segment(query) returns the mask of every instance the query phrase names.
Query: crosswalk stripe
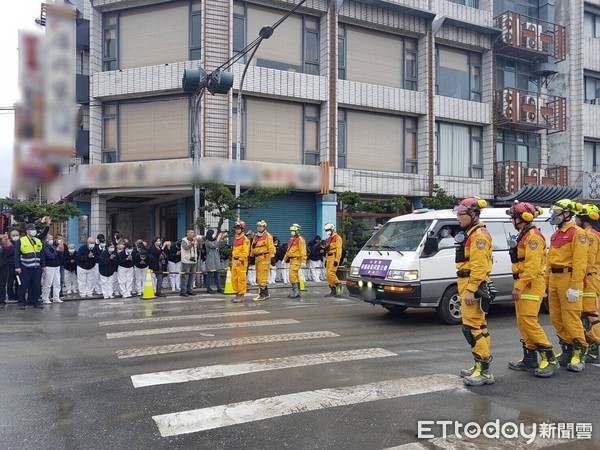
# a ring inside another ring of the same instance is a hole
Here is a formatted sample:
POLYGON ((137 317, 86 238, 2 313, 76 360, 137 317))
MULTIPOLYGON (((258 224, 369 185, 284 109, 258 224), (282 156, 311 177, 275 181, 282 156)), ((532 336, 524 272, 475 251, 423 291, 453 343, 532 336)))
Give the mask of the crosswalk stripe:
POLYGON ((172 316, 158 317, 135 319, 130 319, 99 322, 99 326, 106 326, 128 324, 145 323, 166 321, 199 319, 223 317, 242 316, 260 314, 269 314, 269 312, 265 310, 253 310, 249 311, 228 312, 218 313, 211 313, 192 315, 172 316))
POLYGON ((162 437, 166 437, 202 431, 304 412, 342 406, 448 390, 463 389, 463 382, 458 376, 443 374, 399 379, 353 386, 301 392, 193 410, 153 416, 162 437))
POLYGON ((233 376, 238 375, 274 370, 359 360, 396 356, 397 354, 381 348, 367 348, 354 350, 301 355, 286 357, 247 361, 242 363, 224 364, 178 370, 167 371, 135 375, 131 377, 134 387, 136 388, 166 384, 180 383, 233 376))
POLYGON ((263 343, 291 341, 332 337, 340 337, 336 334, 328 331, 295 333, 272 335, 238 338, 223 340, 206 341, 176 344, 117 350, 118 358, 129 358, 161 354, 182 352, 189 351, 236 346, 263 343))
POLYGON ((220 329, 253 327, 295 324, 301 323, 299 321, 292 319, 279 319, 275 320, 254 321, 242 322, 238 322, 218 323, 206 325, 176 327, 149 329, 130 331, 107 333, 106 338, 111 339, 164 334, 190 332, 220 329))
POLYGON ((416 442, 411 442, 413 443, 409 443, 385 449, 383 450, 428 450, 428 447, 420 443, 416 442))
MULTIPOLYGON (((503 437, 491 439, 479 437, 475 439, 466 438, 463 434, 459 437, 455 435, 449 435, 445 438, 441 437, 428 440, 437 448, 459 450, 469 450, 475 448, 525 448, 534 450, 557 446, 561 444, 576 443, 577 439, 550 438, 540 437, 538 427, 538 433, 533 442, 528 443, 524 437, 514 438, 507 438, 503 437)), ((527 432, 532 432, 530 428, 527 432)))

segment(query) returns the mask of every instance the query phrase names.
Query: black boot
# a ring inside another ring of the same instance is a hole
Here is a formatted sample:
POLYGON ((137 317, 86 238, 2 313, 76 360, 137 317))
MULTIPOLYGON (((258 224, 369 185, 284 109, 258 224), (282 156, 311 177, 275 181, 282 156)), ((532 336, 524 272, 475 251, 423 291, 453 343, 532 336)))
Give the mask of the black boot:
POLYGON ((541 358, 541 362, 538 368, 535 370, 534 374, 536 377, 547 378, 553 375, 559 368, 559 364, 554 354, 554 351, 552 347, 544 348, 539 347, 538 350, 540 354, 541 358))
POLYGON ((599 343, 595 342, 593 342, 589 343, 589 344, 585 359, 586 364, 587 363, 598 363, 599 359, 599 343))
POLYGON ((343 288, 341 283, 337 283, 335 287, 335 291, 336 291, 335 295, 336 297, 340 297, 342 296, 343 288))
POLYGON ((587 349, 579 342, 575 341, 572 347, 572 352, 571 359, 567 365, 567 370, 574 372, 582 372, 585 368, 585 357, 587 349))
POLYGON ((573 345, 565 342, 559 337, 559 343, 562 350, 561 354, 556 355, 558 362, 561 366, 566 367, 570 363, 573 351, 573 345))
POLYGON ((271 297, 270 296, 268 291, 268 287, 264 287, 266 288, 262 289, 262 295, 260 299, 262 301, 266 300, 271 297))
POLYGON ((253 298, 253 301, 257 302, 262 300, 263 292, 263 288, 259 287, 257 296, 253 298))
POLYGON ((293 283, 292 287, 293 291, 291 295, 288 297, 293 299, 296 298, 300 298, 301 296, 300 290, 299 287, 299 283, 293 283))
POLYGON ((475 356, 475 371, 469 376, 465 376, 463 379, 464 384, 468 386, 480 386, 488 384, 494 384, 495 380, 490 370, 491 357, 487 359, 481 359, 475 356))
POLYGON ((526 348, 524 340, 520 339, 523 347, 523 359, 516 361, 511 361, 508 363, 508 367, 513 370, 533 372, 539 367, 536 350, 531 350, 526 348))
POLYGON ((295 293, 295 283, 291 283, 292 285, 292 290, 288 296, 286 297, 291 298, 296 298, 294 297, 295 293))
POLYGON ((325 297, 332 297, 336 295, 337 293, 336 287, 334 286, 332 287, 330 287, 330 292, 325 295, 325 297))

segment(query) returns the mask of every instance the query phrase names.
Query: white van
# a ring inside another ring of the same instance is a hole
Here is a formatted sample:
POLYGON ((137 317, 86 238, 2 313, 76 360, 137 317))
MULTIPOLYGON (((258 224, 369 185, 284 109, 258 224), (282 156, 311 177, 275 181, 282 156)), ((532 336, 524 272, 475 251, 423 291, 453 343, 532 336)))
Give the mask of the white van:
MULTIPOLYGON (((351 296, 360 298, 367 302, 380 305, 393 312, 403 312, 407 307, 424 308, 436 308, 441 321, 450 324, 461 324, 461 305, 456 283, 455 244, 453 236, 441 238, 441 229, 450 226, 454 235, 459 229, 456 217, 451 210, 432 210, 422 209, 390 220, 370 238, 352 262, 346 285, 351 296)), ((493 267, 491 277, 498 291, 494 303, 512 301, 513 280, 508 243, 509 236, 517 234, 506 212, 507 208, 484 208, 480 216, 493 240, 493 267)), ((546 221, 550 217, 547 212, 535 219, 535 223, 545 236, 548 244, 555 228, 546 221)))

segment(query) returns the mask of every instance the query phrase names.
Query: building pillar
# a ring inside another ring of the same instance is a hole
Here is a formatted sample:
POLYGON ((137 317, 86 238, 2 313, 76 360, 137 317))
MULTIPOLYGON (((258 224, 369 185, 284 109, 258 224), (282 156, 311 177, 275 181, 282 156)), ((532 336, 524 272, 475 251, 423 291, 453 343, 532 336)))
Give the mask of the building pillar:
POLYGON ((186 234, 187 225, 186 220, 186 203, 185 198, 177 199, 177 239, 183 238, 186 234))
POLYGON ((107 214, 106 209, 106 198, 98 194, 97 190, 93 190, 91 200, 90 231, 90 235, 95 237, 98 234, 103 234, 106 236, 107 232, 106 227, 107 222, 106 218, 107 214))
POLYGON ((328 194, 326 195, 317 195, 316 203, 317 209, 317 222, 316 226, 317 234, 322 236, 324 232, 323 230, 326 223, 332 223, 337 226, 337 219, 336 215, 337 205, 337 194, 328 194))

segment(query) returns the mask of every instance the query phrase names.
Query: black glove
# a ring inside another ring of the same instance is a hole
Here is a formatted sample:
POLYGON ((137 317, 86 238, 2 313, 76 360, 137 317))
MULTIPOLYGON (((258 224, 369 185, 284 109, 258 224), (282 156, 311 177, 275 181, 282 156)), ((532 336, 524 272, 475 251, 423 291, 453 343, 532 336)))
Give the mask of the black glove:
POLYGON ((334 267, 338 267, 338 262, 334 261, 333 263, 334 267))

